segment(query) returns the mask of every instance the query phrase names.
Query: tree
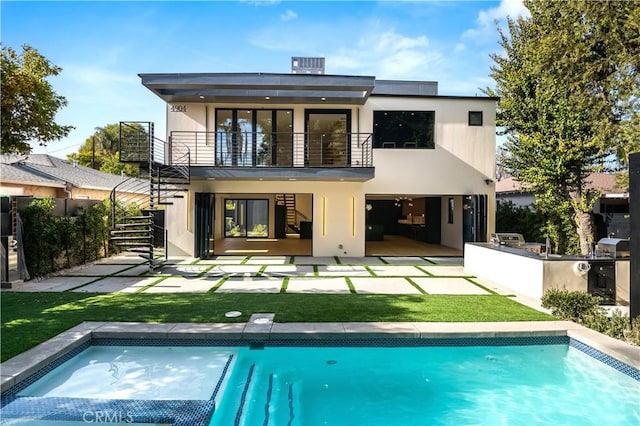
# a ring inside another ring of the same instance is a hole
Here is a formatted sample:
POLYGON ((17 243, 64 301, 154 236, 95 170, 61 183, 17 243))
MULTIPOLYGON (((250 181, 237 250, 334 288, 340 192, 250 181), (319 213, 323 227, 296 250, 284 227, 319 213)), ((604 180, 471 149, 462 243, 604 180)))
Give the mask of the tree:
POLYGON ((2 46, 0 62, 1 66, 1 153, 14 153, 25 154, 31 151, 31 142, 36 142, 43 146, 50 142, 65 137, 72 130, 73 126, 57 124, 54 119, 59 109, 67 105, 65 97, 56 94, 47 78, 58 75, 62 69, 51 63, 34 48, 24 44, 21 55, 17 53, 10 47, 2 46))
MULTIPOLYGON (((96 128, 94 134, 87 138, 84 144, 79 148, 78 152, 66 156, 71 161, 76 161, 81 165, 93 168, 107 173, 116 174, 123 174, 129 176, 139 176, 139 168, 134 164, 120 162, 119 145, 120 147, 120 127, 118 123, 114 123, 101 127, 96 128)), ((122 131, 138 134, 142 129, 137 127, 124 127, 122 131)))
POLYGON ((571 232, 577 233, 580 252, 587 255, 593 236, 592 208, 599 194, 586 188, 586 178, 590 172, 606 170, 609 162, 620 151, 631 147, 630 141, 637 141, 640 136, 636 123, 640 112, 640 39, 639 35, 640 3, 623 1, 594 2, 590 1, 554 2, 539 0, 524 0, 532 16, 508 20, 508 31, 499 30, 504 53, 492 55, 494 62, 491 73, 496 83, 495 89, 487 88, 484 93, 499 97, 497 123, 508 136, 501 162, 506 172, 529 187, 536 197, 536 208, 548 217, 547 230, 557 247, 561 245, 564 252, 577 251, 572 245, 571 232))

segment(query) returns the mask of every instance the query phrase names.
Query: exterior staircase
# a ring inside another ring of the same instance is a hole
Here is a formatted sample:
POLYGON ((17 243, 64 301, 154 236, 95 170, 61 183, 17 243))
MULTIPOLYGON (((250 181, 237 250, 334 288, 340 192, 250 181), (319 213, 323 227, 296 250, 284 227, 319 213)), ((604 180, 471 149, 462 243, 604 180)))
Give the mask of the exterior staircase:
POLYGON ((111 206, 111 243, 120 250, 138 253, 141 257, 148 261, 150 269, 154 269, 162 265, 166 259, 167 245, 164 221, 164 206, 172 204, 173 199, 183 198, 190 182, 190 154, 188 148, 173 147, 154 137, 154 125, 149 122, 120 122, 120 161, 139 164, 140 178, 128 178, 113 189, 110 196, 111 206))

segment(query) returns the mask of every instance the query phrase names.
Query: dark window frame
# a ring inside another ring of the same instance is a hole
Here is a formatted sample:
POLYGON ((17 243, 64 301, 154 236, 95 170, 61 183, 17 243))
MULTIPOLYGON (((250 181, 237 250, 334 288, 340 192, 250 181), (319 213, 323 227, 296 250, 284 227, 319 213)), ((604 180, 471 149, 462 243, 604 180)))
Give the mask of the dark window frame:
POLYGON ((378 149, 435 149, 435 110, 373 110, 373 148, 378 149), (406 115, 412 116, 417 114, 424 115, 424 119, 413 122, 408 122, 406 115), (393 135, 396 126, 406 128, 393 135))
POLYGON ((468 114, 468 125, 471 126, 483 126, 483 111, 469 111, 468 114))
POLYGON ((454 221, 455 201, 454 197, 449 197, 448 200, 448 223, 453 225, 454 221))
POLYGON ((224 216, 224 238, 269 238, 269 222, 271 213, 269 209, 271 204, 269 198, 244 198, 232 197, 232 198, 223 198, 224 216), (266 235, 262 236, 249 236, 249 231, 248 227, 249 219, 248 206, 249 208, 249 201, 262 201, 266 202, 266 209, 267 215, 266 224, 266 235), (227 201, 244 201, 244 232, 239 235, 232 235, 228 233, 227 224, 227 201))

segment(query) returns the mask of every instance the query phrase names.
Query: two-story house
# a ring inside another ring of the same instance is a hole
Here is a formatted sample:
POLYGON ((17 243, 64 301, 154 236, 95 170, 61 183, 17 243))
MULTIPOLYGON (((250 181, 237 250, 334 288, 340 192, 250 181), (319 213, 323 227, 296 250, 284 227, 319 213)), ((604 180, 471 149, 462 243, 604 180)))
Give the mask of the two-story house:
POLYGON ((198 74, 140 74, 142 84, 166 103, 166 145, 152 155, 169 165, 188 151, 189 183, 185 195, 166 206, 165 221, 170 253, 202 257, 226 254, 348 256, 411 254, 393 249, 407 242, 429 245, 432 255, 461 254, 465 241, 484 241, 494 228, 495 98, 471 96, 438 96, 437 82, 380 80, 375 77, 319 74, 206 73, 198 74))

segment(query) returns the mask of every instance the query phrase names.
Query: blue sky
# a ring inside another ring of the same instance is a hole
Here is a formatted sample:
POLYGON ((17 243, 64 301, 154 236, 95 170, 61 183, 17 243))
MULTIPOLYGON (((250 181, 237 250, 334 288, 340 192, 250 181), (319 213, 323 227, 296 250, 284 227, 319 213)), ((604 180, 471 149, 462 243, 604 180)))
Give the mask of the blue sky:
POLYGON ((57 116, 58 123, 76 126, 67 138, 34 149, 33 153, 48 153, 62 158, 78 149, 97 127, 121 121, 155 121, 158 136, 164 135, 164 102, 141 85, 138 73, 219 72, 260 72, 289 73, 291 56, 321 56, 326 58, 327 74, 371 75, 382 79, 437 80, 441 95, 477 95, 481 87, 492 86, 489 54, 500 51, 494 19, 502 23, 507 15, 514 17, 526 12, 520 0, 482 1, 353 1, 241 1, 153 2, 149 1, 71 2, 50 1, 40 2, 5 1, 0 2, 2 44, 18 50, 22 44, 29 44, 62 69, 61 75, 49 79, 57 93, 66 97, 69 103, 57 116))

